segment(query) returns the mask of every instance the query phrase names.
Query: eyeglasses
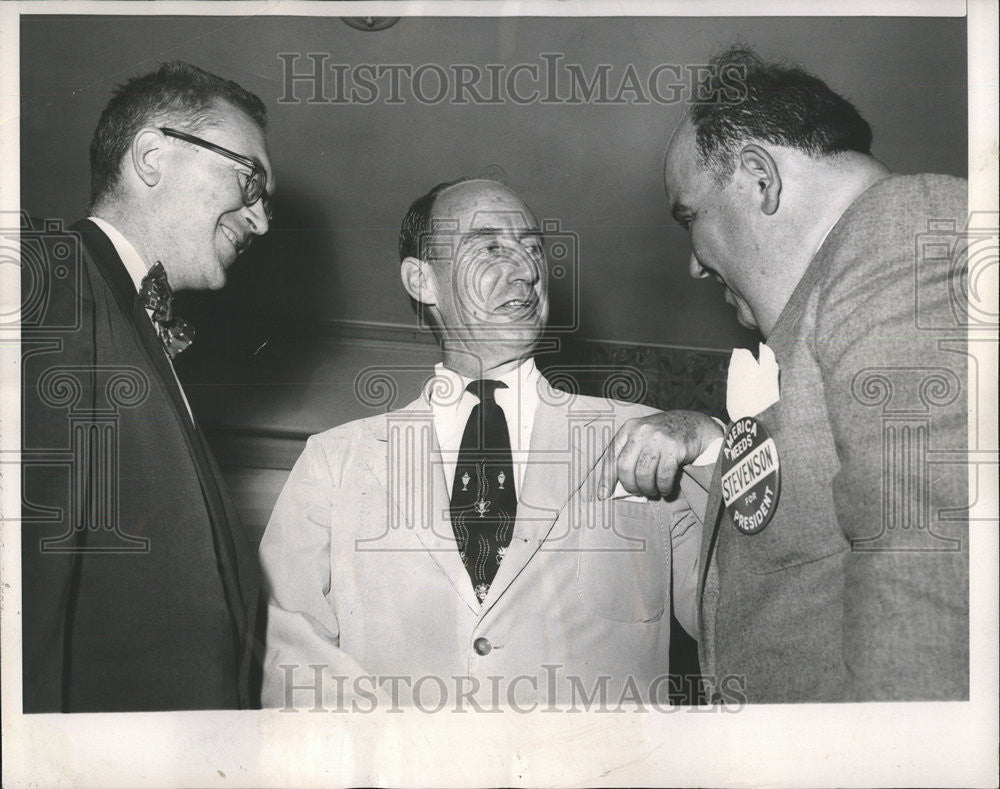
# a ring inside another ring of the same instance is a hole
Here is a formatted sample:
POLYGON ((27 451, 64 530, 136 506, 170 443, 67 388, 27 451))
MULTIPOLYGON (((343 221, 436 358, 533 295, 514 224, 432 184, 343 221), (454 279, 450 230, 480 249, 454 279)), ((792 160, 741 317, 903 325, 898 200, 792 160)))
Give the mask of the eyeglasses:
POLYGON ((249 208, 260 200, 269 222, 273 217, 270 197, 266 190, 267 175, 259 163, 252 159, 233 152, 225 148, 192 135, 169 128, 161 127, 160 131, 164 134, 201 147, 226 157, 241 164, 250 169, 250 173, 245 180, 239 178, 241 186, 244 204, 249 208))

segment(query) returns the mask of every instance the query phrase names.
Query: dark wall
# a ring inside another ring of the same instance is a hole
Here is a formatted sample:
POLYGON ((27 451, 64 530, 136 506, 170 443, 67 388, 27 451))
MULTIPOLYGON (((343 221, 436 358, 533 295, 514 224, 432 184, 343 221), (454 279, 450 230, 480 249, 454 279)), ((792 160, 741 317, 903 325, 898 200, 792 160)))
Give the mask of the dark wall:
MULTIPOLYGON (((625 93, 626 104, 582 103, 422 104, 406 93, 403 103, 309 103, 311 87, 297 86, 299 101, 279 102, 286 90, 279 52, 301 53, 296 69, 310 68, 305 53, 328 53, 326 64, 502 65, 508 70, 519 62, 544 67, 541 53, 561 53, 561 64, 579 64, 587 76, 606 63, 613 92, 631 65, 643 81, 659 64, 703 64, 714 49, 740 38, 764 54, 798 60, 853 100, 875 129, 875 153, 895 170, 967 173, 965 29, 964 19, 690 19, 498 19, 405 18, 385 32, 357 32, 336 18, 46 17, 22 17, 22 205, 36 216, 80 217, 88 199, 87 147, 99 114, 113 85, 166 59, 182 58, 231 78, 259 94, 272 110, 270 141, 279 186, 275 229, 236 267, 228 290, 195 300, 203 338, 222 343, 236 309, 256 315, 258 333, 267 340, 286 319, 414 324, 399 285, 395 249, 398 224, 410 200, 437 182, 468 174, 501 171, 542 218, 558 220, 580 250, 564 280, 553 284, 558 317, 579 322, 578 338, 723 350, 754 339, 739 328, 714 283, 687 278, 688 241, 667 215, 661 173, 663 146, 684 104, 635 103, 635 94, 625 93)), ((337 92, 331 70, 324 86, 327 99, 337 92)), ((434 79, 428 75, 424 91, 434 93, 434 79)))

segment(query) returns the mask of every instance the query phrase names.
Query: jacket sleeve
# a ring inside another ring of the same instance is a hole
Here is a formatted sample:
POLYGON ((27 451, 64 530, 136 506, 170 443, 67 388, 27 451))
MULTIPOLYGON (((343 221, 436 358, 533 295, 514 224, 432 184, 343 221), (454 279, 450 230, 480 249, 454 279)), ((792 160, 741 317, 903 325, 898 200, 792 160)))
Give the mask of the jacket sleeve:
POLYGON ((831 266, 819 292, 815 351, 823 378, 824 394, 840 466, 832 484, 837 521, 851 545, 846 558, 843 655, 848 674, 847 700, 961 698, 968 695, 968 585, 967 460, 960 455, 967 444, 965 331, 951 338, 929 329, 949 316, 950 279, 956 272, 948 265, 925 265, 914 253, 928 216, 897 210, 898 214, 869 219, 870 227, 831 266))
MULTIPOLYGON (((317 438, 312 437, 296 463, 278 499, 260 546, 259 557, 268 594, 265 660, 263 670, 262 703, 264 707, 342 709, 367 673, 353 658, 341 649, 339 625, 331 595, 330 529, 339 519, 335 504, 337 485, 324 451, 317 438)), ((360 685, 377 696, 370 685, 360 685)), ((370 694, 365 703, 372 703, 370 694)))
POLYGON ((94 390, 92 376, 87 371, 95 369, 95 315, 90 276, 79 237, 74 235, 72 239, 81 255, 74 257, 83 267, 60 279, 49 270, 44 277, 27 265, 23 270, 22 293, 26 321, 22 329, 22 391, 21 609, 23 668, 23 708, 26 713, 68 711, 66 692, 69 668, 68 652, 71 611, 79 570, 80 554, 77 547, 87 528, 96 525, 85 503, 94 499, 97 480, 86 462, 59 460, 69 452, 72 438, 66 396, 80 409, 92 409, 94 390), (44 305, 37 313, 29 314, 31 304, 44 305), (77 371, 62 375, 60 369, 77 371))
POLYGON ((674 616, 687 633, 697 640, 699 635, 697 589, 704 516, 707 505, 707 492, 696 480, 685 472, 680 477, 680 494, 674 502, 671 525, 671 553, 673 610, 674 616))

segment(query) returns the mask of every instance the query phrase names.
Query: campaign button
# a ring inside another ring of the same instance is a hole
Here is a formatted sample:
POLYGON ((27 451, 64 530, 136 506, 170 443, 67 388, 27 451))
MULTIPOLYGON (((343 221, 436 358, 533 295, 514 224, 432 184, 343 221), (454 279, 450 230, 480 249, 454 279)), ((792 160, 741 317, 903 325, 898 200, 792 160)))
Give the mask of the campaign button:
POLYGON ((776 444, 760 421, 752 417, 744 417, 735 421, 728 430, 723 444, 721 478, 723 499, 727 510, 737 530, 745 534, 756 534, 765 528, 773 516, 777 506, 780 489, 780 465, 776 444))

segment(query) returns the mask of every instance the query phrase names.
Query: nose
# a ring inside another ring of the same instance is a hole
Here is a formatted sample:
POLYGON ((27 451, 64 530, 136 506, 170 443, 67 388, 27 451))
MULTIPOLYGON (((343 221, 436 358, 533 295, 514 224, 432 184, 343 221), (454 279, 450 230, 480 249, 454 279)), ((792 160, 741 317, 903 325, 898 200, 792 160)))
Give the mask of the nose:
POLYGON ((689 276, 696 279, 700 279, 709 276, 708 272, 699 262, 694 252, 692 251, 689 262, 689 276))
POLYGON ((530 286, 534 286, 539 281, 544 263, 544 253, 539 252, 537 257, 527 250, 516 241, 507 245, 508 258, 514 264, 509 267, 508 278, 510 282, 524 282, 530 286))
POLYGON ((250 206, 244 206, 241 213, 246 221, 251 232, 255 235, 262 236, 268 232, 269 228, 269 222, 262 198, 250 206))

